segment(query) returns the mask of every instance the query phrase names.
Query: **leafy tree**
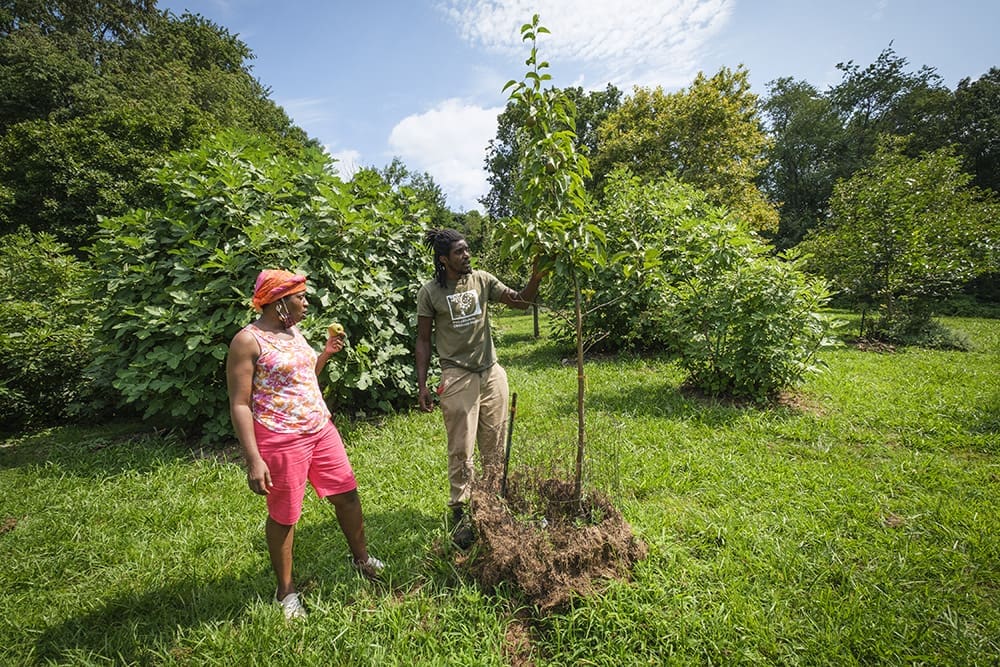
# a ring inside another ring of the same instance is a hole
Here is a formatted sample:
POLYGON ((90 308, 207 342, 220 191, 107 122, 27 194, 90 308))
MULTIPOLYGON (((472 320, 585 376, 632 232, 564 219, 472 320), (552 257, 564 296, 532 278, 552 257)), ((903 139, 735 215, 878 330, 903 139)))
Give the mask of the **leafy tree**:
MULTIPOLYGON (((515 182, 518 176, 516 172, 520 148, 518 144, 518 130, 526 119, 520 117, 520 107, 513 102, 509 102, 499 117, 496 138, 490 141, 485 162, 490 189, 480 201, 491 220, 501 220, 514 216, 515 182)), ((575 107, 575 149, 586 157, 596 154, 598 143, 598 128, 607 116, 621 104, 622 92, 610 83, 603 91, 584 92, 579 86, 559 90, 575 107)), ((584 183, 590 185, 588 176, 584 183)))
POLYGON ((780 221, 773 240, 778 249, 786 249, 799 243, 806 233, 825 217, 829 199, 838 173, 843 131, 841 120, 827 97, 821 94, 810 84, 783 77, 768 84, 768 96, 762 106, 773 142, 767 152, 767 163, 760 175, 759 182, 771 201, 776 202, 780 212, 780 221))
POLYGON ((878 57, 875 62, 863 68, 852 61, 837 64, 837 69, 843 73, 842 81, 828 91, 828 98, 841 116, 844 127, 842 162, 837 175, 846 178, 865 165, 874 154, 880 135, 904 136, 915 135, 906 146, 912 157, 924 151, 940 148, 946 144, 947 110, 951 97, 933 68, 925 66, 914 72, 909 71, 909 61, 895 53, 890 44, 878 57))
POLYGON ((85 370, 94 353, 94 329, 97 321, 95 302, 90 292, 91 270, 50 235, 20 231, 0 238, 0 400, 4 406, 0 431, 53 423, 71 416, 76 405, 94 397, 95 389, 86 377, 85 370))
POLYGON ((960 159, 949 149, 940 149, 917 158, 906 156, 902 140, 887 138, 878 148, 870 165, 835 186, 831 204, 831 217, 801 245, 812 255, 811 264, 830 279, 856 305, 875 312, 875 317, 867 318, 862 324, 862 334, 903 342, 922 333, 929 325, 934 301, 956 292, 965 282, 998 266, 998 254, 1000 209, 995 198, 971 185, 971 176, 962 171, 960 159))
MULTIPOLYGON (((1000 68, 994 67, 974 82, 967 78, 960 81, 955 91, 952 113, 951 140, 960 148, 965 169, 974 176, 973 184, 1000 193, 1000 68)), ((994 267, 991 271, 972 281, 966 288, 966 293, 971 294, 981 301, 1000 303, 1000 267, 994 267)))
POLYGON ((655 180, 672 173, 682 181, 705 191, 713 202, 724 206, 759 230, 775 230, 779 216, 755 185, 755 181, 764 165, 763 154, 769 143, 759 116, 757 96, 751 92, 747 70, 741 67, 734 70, 723 68, 711 78, 699 73, 688 89, 667 95, 661 88, 651 89, 638 88, 599 127, 599 149, 593 160, 595 180, 598 185, 617 166, 627 166, 636 176, 655 180))
POLYGON ((837 179, 848 178, 872 158, 879 135, 909 136, 906 149, 911 157, 946 146, 950 141, 950 120, 953 97, 933 69, 928 66, 912 73, 906 59, 897 55, 890 46, 870 65, 863 67, 851 61, 836 65, 843 74, 841 82, 821 94, 810 84, 785 78, 770 82, 769 94, 762 107, 768 120, 774 143, 767 153, 768 163, 760 178, 761 186, 779 206, 781 218, 774 240, 779 249, 793 246, 828 215, 830 195, 837 179))
POLYGON ((390 410, 405 404, 416 392, 411 349, 415 325, 411 311, 416 287, 430 273, 417 210, 408 210, 378 175, 366 170, 348 184, 333 175, 327 156, 311 147, 289 157, 267 138, 229 131, 209 139, 197 149, 173 154, 152 180, 160 195, 154 204, 102 222, 102 229, 92 251, 102 293, 107 295, 108 307, 101 309, 100 335, 107 349, 98 361, 114 374, 114 384, 127 402, 144 410, 147 417, 201 432, 210 441, 230 436, 223 365, 229 341, 252 317, 248 295, 257 273, 264 268, 284 268, 308 274, 312 310, 300 328, 318 345, 331 321, 340 321, 347 329, 349 348, 326 366, 328 397, 337 410, 365 413, 390 410))
POLYGON ((501 246, 506 257, 512 258, 515 271, 525 267, 528 261, 536 262, 540 270, 552 272, 556 280, 568 282, 573 288, 578 386, 577 402, 578 430, 575 472, 574 495, 578 501, 582 496, 582 466, 585 447, 585 387, 581 285, 588 271, 604 261, 602 242, 604 233, 584 216, 588 203, 585 180, 589 175, 589 161, 577 148, 575 129, 575 105, 564 92, 554 88, 543 89, 544 82, 552 78, 546 71, 548 63, 538 58, 537 36, 550 32, 540 22, 537 14, 521 28, 522 39, 532 44, 526 64, 531 68, 520 82, 512 80, 503 89, 510 89, 509 100, 517 108, 515 115, 524 121, 517 129, 518 163, 515 172, 515 213, 501 235, 501 246))
POLYGON ((489 220, 479 210, 471 210, 452 214, 454 228, 459 231, 468 242, 473 256, 480 256, 489 253, 493 242, 490 232, 489 220))
POLYGON ((155 3, 141 1, 113 3, 62 0, 55 2, 19 2, 8 8, 0 22, 4 33, 0 40, 0 228, 9 232, 22 225, 51 233, 76 249, 85 245, 97 227, 97 215, 113 215, 143 202, 144 171, 159 164, 166 152, 193 145, 209 133, 228 127, 240 127, 282 140, 282 150, 304 146, 309 140, 269 98, 267 90, 250 75, 247 63, 252 56, 247 46, 222 28, 198 16, 156 13, 155 3))
POLYGON ((413 198, 425 207, 428 221, 431 227, 451 227, 453 223, 453 213, 448 209, 444 192, 428 172, 415 173, 408 169, 399 157, 394 157, 391 163, 378 173, 393 189, 413 198))
POLYGON ((973 174, 975 185, 1000 193, 1000 68, 994 67, 974 82, 967 78, 959 82, 955 91, 952 117, 951 140, 960 147, 965 159, 966 170, 973 174))
POLYGON ((506 109, 499 115, 496 137, 490 140, 486 150, 485 166, 490 190, 479 200, 489 217, 494 220, 501 220, 509 218, 513 215, 515 180, 519 149, 516 143, 518 130, 522 119, 515 118, 517 107, 508 102, 506 109))

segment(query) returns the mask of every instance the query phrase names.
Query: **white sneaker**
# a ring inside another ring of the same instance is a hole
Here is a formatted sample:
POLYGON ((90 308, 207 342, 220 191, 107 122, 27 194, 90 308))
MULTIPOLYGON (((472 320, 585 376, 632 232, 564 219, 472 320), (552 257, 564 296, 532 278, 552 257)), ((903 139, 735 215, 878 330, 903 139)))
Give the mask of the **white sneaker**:
POLYGON ((302 605, 297 592, 292 592, 279 601, 276 595, 273 601, 281 605, 286 620, 305 618, 308 614, 302 605))
POLYGON ((381 561, 373 556, 369 555, 368 559, 362 563, 357 562, 352 557, 351 562, 353 567, 364 576, 369 579, 377 579, 381 573, 385 568, 385 564, 381 561))

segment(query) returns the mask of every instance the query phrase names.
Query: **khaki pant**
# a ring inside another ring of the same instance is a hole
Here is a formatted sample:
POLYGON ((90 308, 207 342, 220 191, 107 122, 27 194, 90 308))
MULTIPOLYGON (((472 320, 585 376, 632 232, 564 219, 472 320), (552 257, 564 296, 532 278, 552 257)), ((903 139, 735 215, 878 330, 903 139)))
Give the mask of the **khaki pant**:
POLYGON ((497 482, 502 471, 509 392, 507 374, 498 363, 481 373, 477 373, 455 368, 442 369, 441 383, 443 390, 440 399, 448 439, 448 469, 450 485, 450 498, 449 505, 453 507, 468 502, 474 475, 474 445, 478 443, 485 479, 497 482))

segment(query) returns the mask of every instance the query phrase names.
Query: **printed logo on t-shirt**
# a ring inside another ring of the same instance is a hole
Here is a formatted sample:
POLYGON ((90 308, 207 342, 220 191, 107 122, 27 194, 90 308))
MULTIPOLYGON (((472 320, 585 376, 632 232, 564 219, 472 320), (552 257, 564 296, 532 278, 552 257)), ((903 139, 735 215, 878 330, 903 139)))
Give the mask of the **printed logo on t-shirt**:
POLYGON ((463 328, 469 326, 476 321, 482 312, 480 305, 477 291, 473 290, 457 293, 447 296, 447 300, 452 321, 452 325, 456 328, 463 328))

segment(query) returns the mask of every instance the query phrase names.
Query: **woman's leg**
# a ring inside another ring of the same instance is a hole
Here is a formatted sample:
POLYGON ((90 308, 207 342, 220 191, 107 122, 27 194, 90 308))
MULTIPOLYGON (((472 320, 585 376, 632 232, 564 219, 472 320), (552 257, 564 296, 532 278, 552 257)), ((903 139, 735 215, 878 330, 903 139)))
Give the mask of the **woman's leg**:
POLYGON ((349 548, 356 563, 366 563, 369 557, 367 549, 361 503, 357 490, 355 489, 344 493, 327 496, 328 500, 333 504, 339 524, 347 540, 349 548))
POLYGON ((276 522, 268 516, 266 523, 265 530, 266 539, 271 562, 277 581, 277 587, 276 596, 278 600, 283 600, 288 594, 296 592, 292 577, 292 572, 294 529, 294 525, 284 525, 276 522))

